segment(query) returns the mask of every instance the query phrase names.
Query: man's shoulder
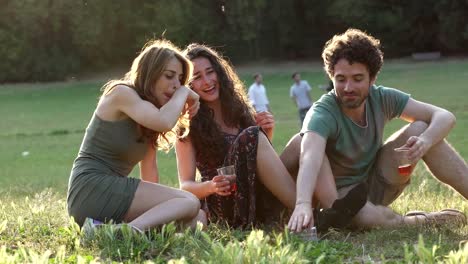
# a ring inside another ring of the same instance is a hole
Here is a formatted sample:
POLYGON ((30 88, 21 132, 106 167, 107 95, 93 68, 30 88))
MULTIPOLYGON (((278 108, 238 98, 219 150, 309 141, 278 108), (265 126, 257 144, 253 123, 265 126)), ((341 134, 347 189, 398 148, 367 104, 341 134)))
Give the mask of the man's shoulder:
POLYGON ((398 89, 386 86, 380 85, 375 85, 375 84, 371 86, 370 89, 369 93, 372 94, 376 94, 385 95, 386 93, 397 92, 402 92, 398 89))
POLYGON ((373 101, 377 100, 378 101, 386 100, 388 98, 404 98, 410 95, 398 89, 380 85, 373 85, 369 90, 369 96, 373 101))
POLYGON ((338 106, 338 105, 336 101, 336 96, 331 92, 329 92, 324 94, 315 102, 318 103, 324 104, 328 105, 333 106, 338 106))
POLYGON ((330 93, 323 94, 317 101, 313 103, 313 108, 315 111, 319 111, 323 113, 325 115, 331 115, 336 116, 342 114, 341 110, 336 100, 335 96, 332 93, 328 92, 330 93))

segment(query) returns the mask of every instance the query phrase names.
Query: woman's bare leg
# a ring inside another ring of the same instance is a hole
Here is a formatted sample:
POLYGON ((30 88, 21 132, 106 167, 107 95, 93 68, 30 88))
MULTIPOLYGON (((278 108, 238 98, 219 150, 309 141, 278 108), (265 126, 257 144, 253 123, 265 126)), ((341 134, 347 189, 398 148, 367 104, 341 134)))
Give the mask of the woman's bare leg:
POLYGON ((129 224, 138 228, 144 230, 174 221, 190 222, 199 215, 200 203, 198 199, 191 193, 177 189, 157 184, 141 181, 138 187, 131 205, 124 218, 124 221, 128 222, 129 224))
POLYGON ((286 206, 291 209, 295 207, 296 192, 295 183, 278 156, 267 138, 263 133, 259 133, 257 153, 257 173, 261 182, 286 206))
POLYGON ((207 217, 206 212, 200 209, 196 217, 191 219, 191 220, 185 223, 185 225, 194 229, 196 228, 198 223, 200 223, 204 226, 208 225, 207 224, 207 217))

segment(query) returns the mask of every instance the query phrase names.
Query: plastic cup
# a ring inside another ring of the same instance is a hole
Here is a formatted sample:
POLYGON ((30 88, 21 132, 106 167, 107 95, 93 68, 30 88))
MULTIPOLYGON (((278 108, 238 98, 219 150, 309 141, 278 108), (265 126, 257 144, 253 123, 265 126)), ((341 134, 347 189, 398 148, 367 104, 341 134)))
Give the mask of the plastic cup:
POLYGON ((221 167, 217 169, 218 175, 222 175, 224 176, 229 180, 231 189, 230 190, 231 192, 235 192, 237 191, 236 174, 235 167, 234 165, 231 165, 227 166, 221 167))
POLYGON ((300 238, 306 241, 319 241, 319 240, 316 227, 315 226, 311 228, 307 228, 303 230, 298 234, 300 238))
POLYGON ((403 176, 407 176, 411 174, 412 170, 412 166, 410 160, 409 162, 408 153, 409 149, 407 148, 397 148, 393 150, 396 152, 398 160, 398 168, 399 174, 403 176))

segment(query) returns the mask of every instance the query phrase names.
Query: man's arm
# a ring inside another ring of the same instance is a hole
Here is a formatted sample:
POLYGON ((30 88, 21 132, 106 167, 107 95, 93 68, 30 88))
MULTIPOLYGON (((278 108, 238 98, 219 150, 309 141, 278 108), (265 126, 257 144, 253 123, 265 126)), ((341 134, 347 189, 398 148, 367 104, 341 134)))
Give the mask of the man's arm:
POLYGON ((410 137, 406 143, 405 146, 410 148, 408 155, 411 162, 415 162, 422 158, 431 147, 445 138, 448 134, 455 124, 456 120, 455 116, 450 112, 442 108, 415 100, 410 98, 403 111, 400 117, 401 118, 409 122, 419 121, 423 121, 428 124, 428 128, 420 135, 410 137))
POLYGON ((312 197, 315 187, 317 179, 323 160, 326 143, 326 139, 314 132, 309 132, 304 134, 301 144, 300 164, 297 181, 297 196, 295 209, 289 221, 288 226, 289 230, 299 232, 306 227, 314 224, 312 208, 312 197))

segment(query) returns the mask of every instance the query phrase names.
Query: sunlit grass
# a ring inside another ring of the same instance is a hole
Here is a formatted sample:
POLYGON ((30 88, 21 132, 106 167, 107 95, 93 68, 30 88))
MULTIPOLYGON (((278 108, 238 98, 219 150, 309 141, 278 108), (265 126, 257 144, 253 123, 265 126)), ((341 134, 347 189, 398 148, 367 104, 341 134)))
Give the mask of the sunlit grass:
MULTIPOLYGON (((213 225, 204 230, 181 230, 172 225, 168 225, 145 236, 116 234, 112 227, 103 228, 94 239, 85 243, 79 229, 68 217, 66 211, 66 194, 69 172, 81 142, 84 130, 96 105, 101 82, 71 82, 73 83, 9 85, 0 87, 0 111, 2 115, 0 122, 0 198, 0 263, 68 263, 115 262, 196 263, 296 263, 382 262, 466 263, 468 258, 468 228, 405 228, 393 230, 377 229, 365 232, 335 231, 323 234, 321 242, 307 242, 282 230, 264 230, 244 231, 228 229, 220 225, 213 225)), ((451 60, 425 63, 411 63, 403 61, 388 62, 379 78, 378 83, 403 89, 417 99, 434 103, 453 111, 457 118, 457 125, 448 138, 466 160, 468 153, 468 105, 465 95, 468 66, 468 61, 451 60)), ((438 211, 444 208, 455 208, 468 213, 468 203, 459 194, 435 180, 420 163, 416 169, 410 185, 392 205, 392 209, 402 214, 412 210, 438 211)), ((291 68, 279 68, 264 74, 265 83, 276 120, 274 143, 275 149, 279 152, 299 127, 296 109, 288 95, 291 83, 290 74, 291 68)), ((178 186, 174 152, 158 154, 161 183, 178 186)), ((316 100, 323 92, 316 87, 326 82, 320 66, 316 65, 301 74, 313 87, 312 95, 316 100)), ((390 123, 386 132, 387 136, 404 124, 399 121, 390 123)), ((242 76, 250 85, 251 77, 246 71, 242 76)), ((138 176, 135 170, 131 176, 138 176)))

